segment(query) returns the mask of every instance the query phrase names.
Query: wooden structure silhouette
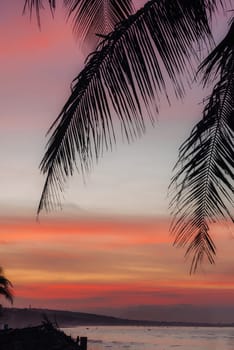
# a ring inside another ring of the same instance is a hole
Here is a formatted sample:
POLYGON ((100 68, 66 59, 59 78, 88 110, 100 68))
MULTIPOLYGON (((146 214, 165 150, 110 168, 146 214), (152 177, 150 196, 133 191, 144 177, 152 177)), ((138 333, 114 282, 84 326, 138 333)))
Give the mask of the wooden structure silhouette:
POLYGON ((52 323, 43 323, 42 325, 33 327, 29 327, 20 329, 5 329, 0 331, 0 349, 9 350, 53 350, 61 349, 66 350, 87 350, 87 337, 79 337, 75 340, 57 328, 52 325, 52 323))

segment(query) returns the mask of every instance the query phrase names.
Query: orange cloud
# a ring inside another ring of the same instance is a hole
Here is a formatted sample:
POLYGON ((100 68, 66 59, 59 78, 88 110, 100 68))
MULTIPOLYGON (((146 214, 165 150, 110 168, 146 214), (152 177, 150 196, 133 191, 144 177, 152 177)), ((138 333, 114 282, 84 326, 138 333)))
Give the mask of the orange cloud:
POLYGON ((76 304, 81 302, 88 307, 105 305, 105 299, 109 306, 118 306, 144 304, 170 304, 187 303, 196 305, 218 303, 225 297, 224 304, 229 304, 234 296, 234 283, 232 278, 233 264, 232 255, 223 253, 232 249, 230 242, 219 237, 220 251, 219 261, 216 267, 205 266, 206 272, 201 272, 194 276, 189 275, 189 265, 183 261, 183 251, 173 248, 168 233, 168 222, 164 220, 103 220, 87 219, 69 221, 63 220, 38 223, 27 221, 5 221, 0 224, 0 244, 1 264, 5 267, 7 275, 14 284, 15 288, 16 298, 22 306, 22 300, 33 300, 38 305, 44 301, 45 305, 61 305, 61 300, 76 304))
POLYGON ((108 243, 112 246, 116 246, 121 245, 122 240, 126 244, 166 243, 170 241, 168 230, 168 222, 156 220, 151 222, 143 221, 136 222, 106 221, 103 222, 90 220, 90 221, 56 222, 51 223, 23 222, 19 224, 18 222, 12 223, 2 223, 0 226, 0 235, 1 239, 9 243, 17 243, 25 241, 30 242, 28 241, 34 242, 39 240, 48 241, 54 241, 55 237, 63 238, 76 240, 88 238, 91 236, 93 239, 102 237, 106 237, 108 243))
POLYGON ((130 284, 111 284, 111 285, 103 283, 97 284, 64 284, 34 284, 26 288, 22 286, 19 286, 17 296, 27 298, 33 300, 37 300, 44 299, 45 302, 64 300, 73 300, 77 299, 82 305, 97 307, 101 303, 103 307, 107 306, 112 307, 120 306, 121 307, 133 305, 171 305, 182 304, 205 305, 210 305, 219 304, 226 305, 231 304, 234 296, 234 290, 214 290, 211 288, 200 290, 195 288, 182 288, 170 286, 171 287, 159 286, 151 287, 140 283, 130 284))

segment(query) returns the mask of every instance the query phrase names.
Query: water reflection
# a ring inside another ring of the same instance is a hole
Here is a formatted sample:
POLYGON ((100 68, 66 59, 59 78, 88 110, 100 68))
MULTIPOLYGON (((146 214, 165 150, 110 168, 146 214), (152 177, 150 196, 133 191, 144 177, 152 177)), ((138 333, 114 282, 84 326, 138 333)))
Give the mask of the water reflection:
POLYGON ((234 350, 234 328, 216 328, 186 327, 140 327, 102 326, 98 327, 94 326, 87 327, 81 327, 69 328, 63 329, 66 333, 75 337, 79 335, 88 337, 88 350, 103 350, 107 349, 116 350, 124 349, 137 350, 172 349, 189 350, 234 350))

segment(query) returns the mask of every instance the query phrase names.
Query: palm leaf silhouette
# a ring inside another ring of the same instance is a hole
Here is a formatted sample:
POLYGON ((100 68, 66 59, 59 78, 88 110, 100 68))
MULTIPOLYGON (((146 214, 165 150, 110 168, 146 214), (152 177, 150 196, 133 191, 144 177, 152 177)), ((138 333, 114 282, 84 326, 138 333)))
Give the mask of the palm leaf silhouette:
MULTIPOLYGON (((43 8, 44 10, 44 0, 25 0, 23 11, 24 14, 28 8, 30 14, 31 17, 34 9, 35 9, 37 20, 39 27, 41 26, 40 21, 40 12, 43 8)), ((48 3, 51 11, 53 13, 56 7, 56 0, 47 0, 46 2, 48 3)))
POLYGON ((63 190, 66 178, 73 174, 74 168, 83 173, 89 170, 93 160, 98 158, 104 149, 111 149, 116 140, 114 113, 121 126, 123 134, 129 142, 144 133, 145 127, 142 110, 144 106, 152 122, 158 108, 157 97, 161 94, 167 95, 166 85, 172 86, 177 97, 183 96, 184 90, 182 79, 183 72, 192 75, 193 69, 190 56, 196 57, 196 51, 193 45, 203 39, 211 38, 207 10, 211 13, 216 7, 216 1, 199 1, 177 0, 173 1, 163 0, 160 1, 150 1, 142 8, 133 15, 116 26, 114 31, 108 34, 88 60, 86 66, 74 81, 70 97, 56 120, 49 130, 52 134, 47 145, 47 149, 40 166, 41 170, 46 176, 46 180, 41 197, 38 209, 38 213, 43 209, 50 210, 60 204, 60 194, 63 190))
POLYGON ((3 270, 0 266, 0 295, 2 295, 8 300, 12 303, 13 303, 13 298, 12 287, 13 287, 11 283, 8 279, 4 277, 3 272, 3 270))
MULTIPOLYGON (((68 12, 68 18, 72 17, 74 31, 82 42, 88 42, 96 46, 102 35, 105 35, 112 31, 117 23, 126 18, 133 12, 133 7, 132 0, 63 0, 63 3, 68 12)), ((40 12, 44 7, 44 3, 48 4, 52 12, 56 9, 57 0, 25 0, 24 9, 24 13, 27 8, 32 16, 33 10, 35 10, 39 27, 40 25, 40 12)))
POLYGON ((177 171, 171 183, 175 191, 171 204, 173 208, 174 219, 172 223, 171 230, 175 237, 175 246, 187 246, 186 255, 193 254, 190 273, 195 272, 198 266, 206 257, 210 263, 214 263, 214 256, 216 252, 215 245, 209 233, 209 224, 217 220, 227 218, 232 220, 231 207, 233 211, 234 147, 234 22, 227 35, 224 39, 203 62, 199 70, 204 72, 204 85, 212 78, 216 78, 219 74, 219 78, 205 107, 202 120, 195 126, 187 140, 182 144, 179 154, 179 159, 176 165, 177 171))
POLYGON ((68 0, 64 0, 64 4, 68 9, 68 16, 73 18, 74 30, 77 35, 83 42, 87 42, 91 43, 96 46, 102 36, 107 34, 112 31, 117 23, 126 18, 133 12, 133 7, 132 0, 68 0))

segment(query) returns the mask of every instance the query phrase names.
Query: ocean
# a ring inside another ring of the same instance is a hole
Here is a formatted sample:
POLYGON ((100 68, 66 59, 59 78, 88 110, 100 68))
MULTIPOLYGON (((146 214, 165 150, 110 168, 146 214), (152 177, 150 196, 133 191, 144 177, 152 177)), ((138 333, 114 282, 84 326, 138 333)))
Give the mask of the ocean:
POLYGON ((88 336, 88 350, 119 350, 123 349, 134 350, 152 350, 156 349, 165 350, 171 349, 188 350, 234 350, 234 328, 214 327, 159 327, 127 326, 89 326, 85 327, 81 326, 79 327, 62 329, 65 333, 74 337, 81 336, 88 336))

